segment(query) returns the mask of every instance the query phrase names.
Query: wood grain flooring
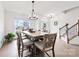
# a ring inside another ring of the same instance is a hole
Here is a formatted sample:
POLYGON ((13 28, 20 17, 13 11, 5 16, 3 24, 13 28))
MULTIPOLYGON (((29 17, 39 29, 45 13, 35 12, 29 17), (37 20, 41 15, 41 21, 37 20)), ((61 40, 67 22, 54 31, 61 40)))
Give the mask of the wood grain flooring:
MULTIPOLYGON (((67 44, 62 40, 58 39, 56 40, 55 49, 55 53, 56 57, 79 57, 79 46, 75 45, 67 44)), ((18 57, 17 50, 16 40, 15 40, 10 43, 5 43, 3 47, 1 48, 0 49, 0 57, 18 57)), ((51 51, 49 53, 52 57, 51 51)), ((47 55, 44 56, 47 57, 47 55)), ((26 52, 26 54, 27 54, 27 53, 26 52)))

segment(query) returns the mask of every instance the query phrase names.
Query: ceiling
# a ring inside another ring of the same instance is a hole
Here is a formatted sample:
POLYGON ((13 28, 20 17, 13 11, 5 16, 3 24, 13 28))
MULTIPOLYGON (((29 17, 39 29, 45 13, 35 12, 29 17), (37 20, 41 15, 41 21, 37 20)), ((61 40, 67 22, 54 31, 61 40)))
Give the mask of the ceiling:
MULTIPOLYGON (((55 13, 62 12, 64 10, 77 6, 79 6, 79 2, 77 1, 35 1, 35 12, 36 14, 41 16, 51 13, 55 13)), ((27 15, 31 14, 32 5, 31 1, 3 1, 2 4, 3 2, 3 7, 7 10, 15 12, 20 13, 27 15)))

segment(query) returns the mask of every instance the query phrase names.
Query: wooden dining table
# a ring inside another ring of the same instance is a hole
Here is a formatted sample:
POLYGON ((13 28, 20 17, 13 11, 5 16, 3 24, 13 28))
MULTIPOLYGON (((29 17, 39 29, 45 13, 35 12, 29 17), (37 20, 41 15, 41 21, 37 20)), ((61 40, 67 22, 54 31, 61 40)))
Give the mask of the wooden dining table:
POLYGON ((46 32, 37 31, 35 32, 23 31, 22 34, 23 32, 26 36, 30 36, 30 40, 33 42, 33 48, 32 55, 35 56, 37 55, 33 54, 37 52, 36 51, 34 43, 39 40, 39 38, 43 37, 45 34, 49 34, 46 32))
POLYGON ((45 34, 49 34, 47 32, 43 32, 39 31, 33 32, 34 33, 27 31, 23 31, 24 34, 31 37, 32 42, 33 41, 37 38, 39 37, 43 37, 45 34))

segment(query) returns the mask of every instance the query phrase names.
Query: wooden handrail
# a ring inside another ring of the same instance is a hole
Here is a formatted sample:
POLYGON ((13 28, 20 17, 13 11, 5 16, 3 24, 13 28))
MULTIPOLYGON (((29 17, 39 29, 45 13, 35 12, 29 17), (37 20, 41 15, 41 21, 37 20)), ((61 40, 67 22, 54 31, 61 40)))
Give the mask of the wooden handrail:
POLYGON ((79 37, 79 19, 78 22, 70 27, 69 29, 68 27, 68 31, 77 25, 78 25, 78 34, 73 36, 73 37, 70 38, 68 37, 69 42, 71 40, 78 35, 79 37))
POLYGON ((66 24, 60 28, 59 29, 59 37, 62 38, 60 37, 66 34, 67 36, 67 43, 70 43, 68 42, 76 36, 78 35, 79 37, 79 19, 78 22, 70 27, 68 29, 68 24, 66 24), (76 26, 77 24, 78 26, 78 34, 73 36, 73 37, 69 38, 69 30, 76 26), (60 33, 61 29, 65 28, 63 27, 66 27, 66 32, 61 35, 61 31, 60 33))
POLYGON ((60 30, 65 27, 69 25, 68 24, 67 22, 65 25, 58 29, 60 30))
POLYGON ((75 37, 76 36, 74 36, 70 38, 69 37, 68 31, 74 27, 79 23, 77 21, 77 23, 73 25, 69 28, 68 27, 67 34, 67 41, 68 39, 67 43, 69 43, 70 40, 75 37))
POLYGON ((69 30, 78 24, 78 22, 69 28, 67 29, 69 30))

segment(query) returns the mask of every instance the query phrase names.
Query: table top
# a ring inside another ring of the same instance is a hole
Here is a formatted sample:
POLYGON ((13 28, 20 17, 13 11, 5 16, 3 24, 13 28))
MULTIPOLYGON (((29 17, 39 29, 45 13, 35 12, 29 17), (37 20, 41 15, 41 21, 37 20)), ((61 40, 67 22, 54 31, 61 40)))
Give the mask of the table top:
POLYGON ((32 33, 28 31, 23 31, 24 34, 34 37, 42 36, 49 33, 46 32, 43 32, 39 31, 32 33))

